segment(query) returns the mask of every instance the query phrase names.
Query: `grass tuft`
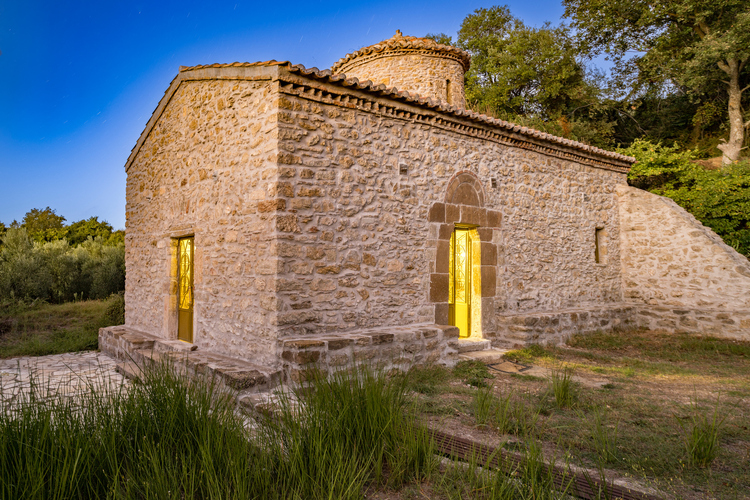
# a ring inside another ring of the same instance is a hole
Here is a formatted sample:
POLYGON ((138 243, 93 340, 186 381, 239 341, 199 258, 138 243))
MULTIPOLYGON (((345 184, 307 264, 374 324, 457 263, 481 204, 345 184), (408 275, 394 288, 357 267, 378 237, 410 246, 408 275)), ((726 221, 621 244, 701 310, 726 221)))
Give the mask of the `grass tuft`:
POLYGON ((472 386, 480 388, 489 386, 488 380, 493 378, 485 364, 480 361, 474 360, 465 360, 457 363, 453 370, 454 375, 461 379, 465 383, 472 386))
POLYGON ((531 363, 536 358, 554 358, 554 354, 548 349, 538 344, 532 344, 521 349, 507 351, 504 355, 505 358, 511 361, 521 363, 531 363))
MULTIPOLYGON (((591 434, 595 449, 601 461, 605 463, 614 463, 617 459, 616 455, 618 430, 619 422, 615 424, 613 429, 608 426, 608 416, 606 410, 599 406, 594 406, 590 420, 591 434)), ((585 416, 581 415, 581 420, 585 420, 585 416)))
POLYGON ((571 408, 574 402, 574 384, 572 380, 573 369, 567 366, 560 368, 551 370, 550 377, 551 390, 554 396, 555 404, 558 408, 571 408))
POLYGON ((718 398, 711 417, 700 411, 696 399, 692 403, 692 411, 687 424, 680 419, 675 417, 683 432, 683 439, 690 466, 706 467, 711 464, 718 454, 720 441, 720 435, 722 427, 727 415, 719 417, 719 398, 718 398))

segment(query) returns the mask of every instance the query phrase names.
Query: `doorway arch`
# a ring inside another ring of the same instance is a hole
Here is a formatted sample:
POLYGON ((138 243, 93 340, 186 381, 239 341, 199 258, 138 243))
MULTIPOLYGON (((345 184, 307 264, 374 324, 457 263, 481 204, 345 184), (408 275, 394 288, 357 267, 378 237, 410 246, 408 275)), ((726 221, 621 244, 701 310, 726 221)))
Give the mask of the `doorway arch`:
POLYGON ((435 320, 436 324, 457 326, 464 337, 483 338, 494 331, 492 317, 496 284, 497 249, 494 240, 495 229, 499 228, 500 212, 486 209, 484 205, 486 197, 482 184, 477 176, 471 172, 463 171, 454 175, 447 185, 443 202, 436 202, 431 205, 428 216, 429 222, 434 225, 432 233, 435 237, 435 258, 430 277, 430 300, 435 306, 435 320), (463 262, 465 283, 457 287, 457 251, 461 251, 461 245, 456 245, 458 237, 464 238, 468 244, 464 250, 466 258, 463 262), (467 311, 463 329, 460 320, 462 316, 457 298, 462 299, 467 311), (463 285, 466 296, 458 297, 455 292, 463 285))

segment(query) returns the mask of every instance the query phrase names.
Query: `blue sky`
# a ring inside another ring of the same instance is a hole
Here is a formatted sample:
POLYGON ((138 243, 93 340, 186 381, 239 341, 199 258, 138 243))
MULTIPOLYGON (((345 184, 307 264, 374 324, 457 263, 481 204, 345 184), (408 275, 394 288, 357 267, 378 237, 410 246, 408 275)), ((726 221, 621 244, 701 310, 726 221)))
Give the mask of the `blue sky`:
MULTIPOLYGON (((406 2, 281 1, 249 2, 240 0, 203 2, 189 0, 153 2, 0 0, 0 222, 19 221, 29 209, 49 206, 72 222, 95 215, 120 229, 125 227, 125 160, 179 66, 244 61, 285 60, 325 69, 345 54, 393 36, 396 29, 413 36, 442 32, 454 36, 465 16, 480 7, 489 7, 503 2, 444 1, 406 2)), ((546 21, 558 24, 563 11, 559 1, 507 1, 513 15, 538 27, 546 21)))

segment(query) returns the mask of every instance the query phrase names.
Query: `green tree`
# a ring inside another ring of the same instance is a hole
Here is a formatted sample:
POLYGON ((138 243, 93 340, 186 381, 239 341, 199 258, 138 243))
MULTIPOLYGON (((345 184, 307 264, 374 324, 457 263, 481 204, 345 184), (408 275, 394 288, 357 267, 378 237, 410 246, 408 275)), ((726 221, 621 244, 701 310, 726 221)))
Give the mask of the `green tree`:
POLYGON ((565 26, 553 27, 548 23, 539 28, 529 27, 513 16, 507 6, 497 6, 487 9, 481 8, 468 15, 462 22, 456 42, 444 34, 427 35, 439 43, 452 44, 467 51, 472 57, 471 67, 465 78, 467 103, 472 109, 559 135, 606 146, 611 136, 611 126, 603 122, 597 123, 595 131, 585 129, 593 115, 600 115, 600 90, 596 82, 600 77, 596 72, 586 72, 569 31, 565 26))
POLYGON ((66 239, 71 246, 75 246, 84 242, 89 238, 95 239, 99 237, 105 240, 109 239, 113 232, 112 226, 105 221, 99 221, 97 216, 75 222, 64 228, 64 231, 61 236, 66 239))
POLYGON ((750 79, 747 63, 750 58, 750 3, 746 0, 563 0, 566 16, 572 19, 572 25, 577 31, 583 50, 594 56, 605 53, 614 61, 616 81, 630 96, 658 83, 664 91, 679 90, 689 92, 697 101, 721 87, 726 95, 729 135, 719 146, 725 164, 739 160, 743 144, 750 121, 747 110, 743 110, 743 101, 750 79))
POLYGON ((37 241, 49 241, 57 239, 62 235, 63 223, 66 219, 48 206, 44 209, 32 209, 26 213, 22 221, 21 227, 23 227, 31 238, 37 241))
POLYGON ((4 223, 0 222, 0 248, 2 248, 2 244, 3 238, 4 237, 6 233, 8 228, 6 227, 4 223))

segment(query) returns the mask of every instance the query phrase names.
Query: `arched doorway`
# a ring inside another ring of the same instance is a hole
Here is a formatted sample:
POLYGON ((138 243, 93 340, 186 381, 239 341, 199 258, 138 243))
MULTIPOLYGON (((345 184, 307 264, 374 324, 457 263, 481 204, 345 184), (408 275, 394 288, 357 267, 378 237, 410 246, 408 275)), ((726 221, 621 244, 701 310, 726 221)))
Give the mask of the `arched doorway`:
POLYGON ((466 338, 474 336, 481 336, 481 245, 476 227, 457 225, 451 235, 449 251, 449 318, 450 324, 459 328, 461 338, 466 338))

